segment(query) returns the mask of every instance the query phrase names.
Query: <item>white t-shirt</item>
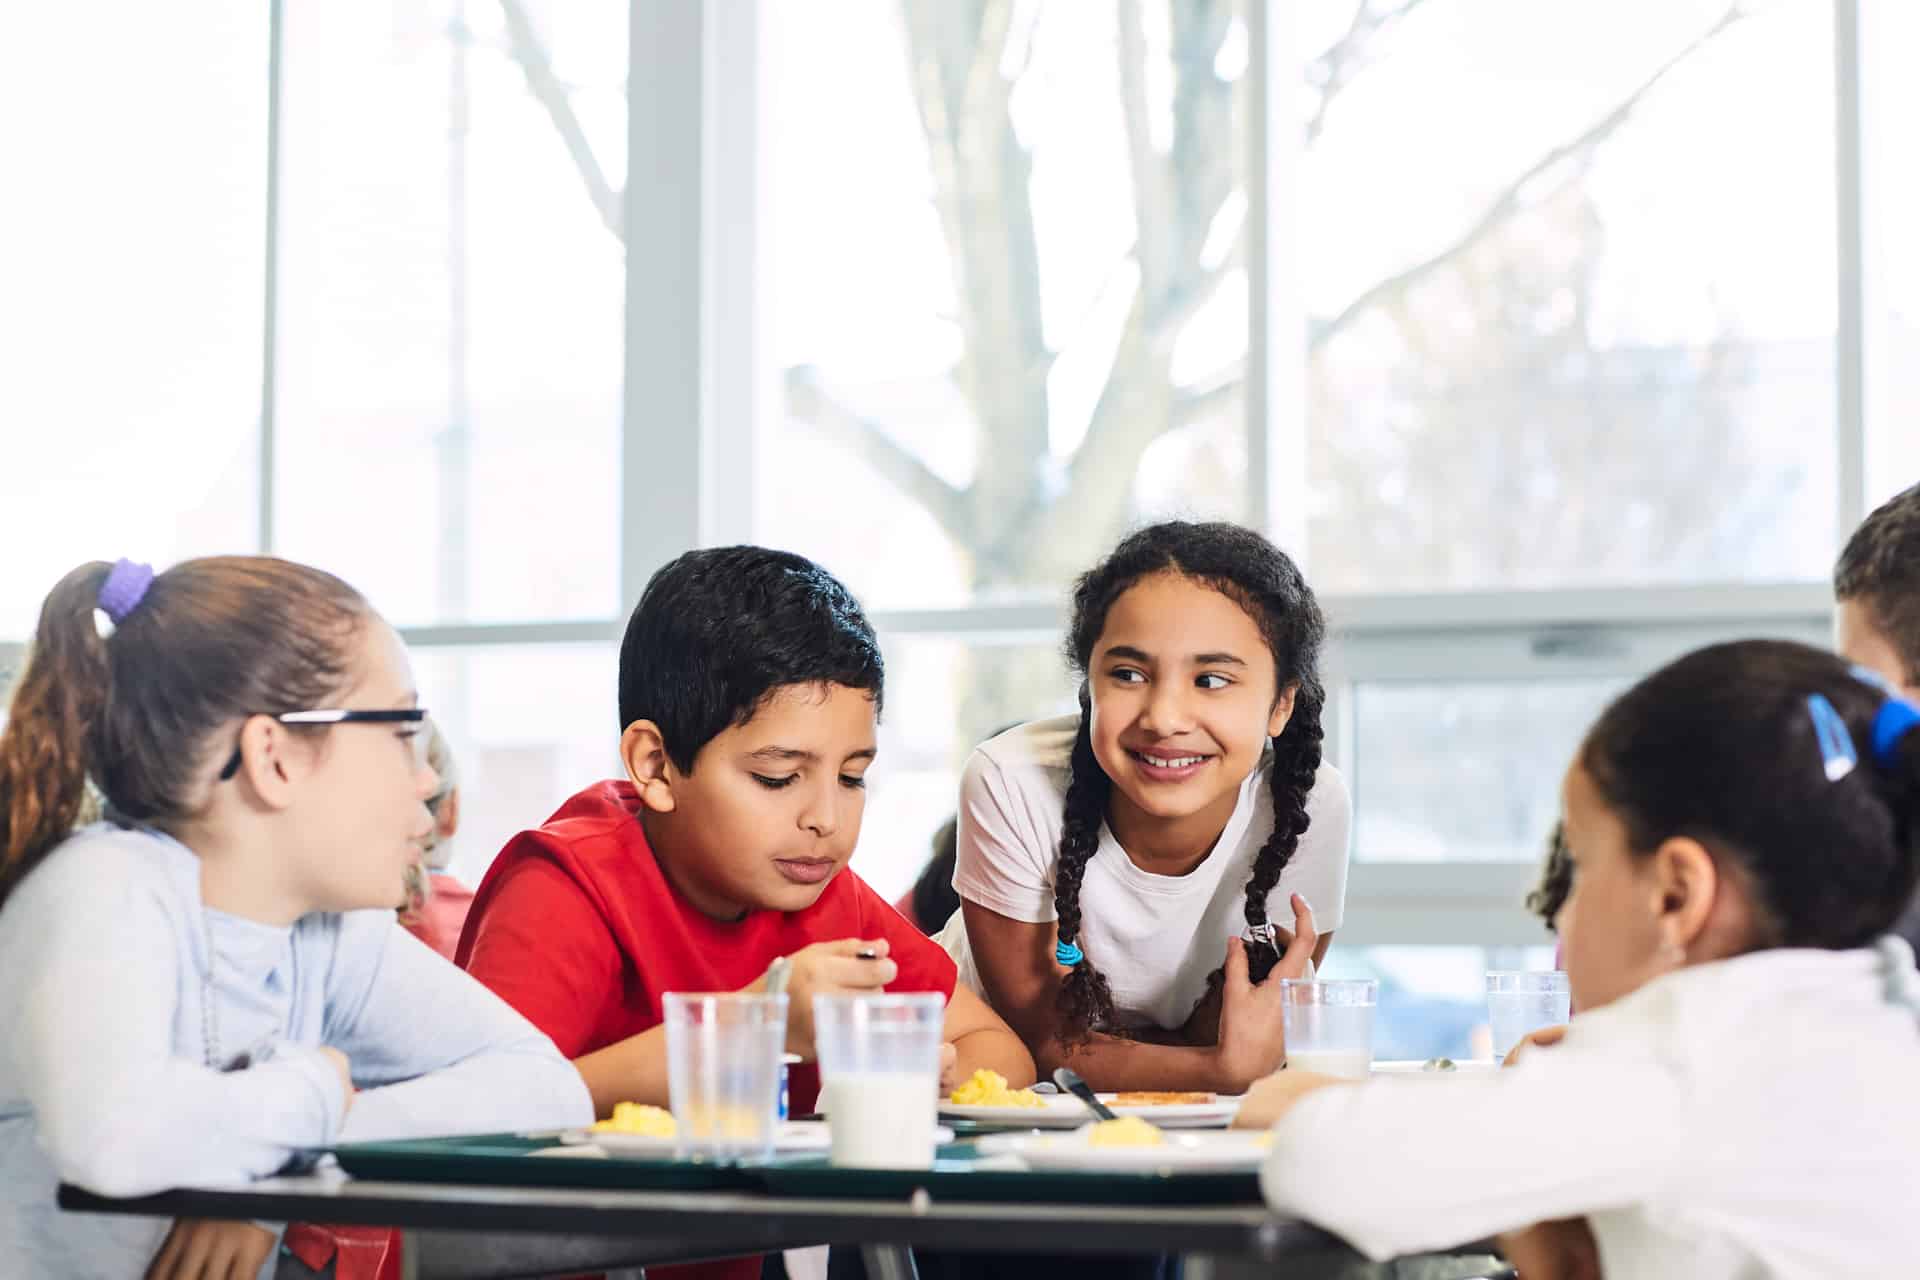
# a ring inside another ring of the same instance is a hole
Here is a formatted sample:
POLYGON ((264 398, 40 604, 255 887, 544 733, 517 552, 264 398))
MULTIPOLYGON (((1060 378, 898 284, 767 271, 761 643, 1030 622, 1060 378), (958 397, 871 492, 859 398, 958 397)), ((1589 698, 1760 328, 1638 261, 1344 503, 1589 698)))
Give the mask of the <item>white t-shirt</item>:
MULTIPOLYGON (((1244 934, 1245 892, 1254 857, 1273 830, 1269 753, 1242 785, 1236 807, 1212 852, 1188 875, 1167 878, 1137 868, 1103 822, 1097 851, 1087 864, 1081 889, 1082 928, 1078 944, 1109 982, 1123 1025, 1183 1026, 1225 955, 1227 939, 1244 934)), ((1078 716, 1072 715, 1020 726, 978 747, 966 766, 961 787, 954 888, 961 897, 1019 922, 1053 922, 1055 871, 1078 716)), ((1301 893, 1313 907, 1316 927, 1322 934, 1339 927, 1343 912, 1351 819, 1351 801, 1340 772, 1323 762, 1307 802, 1310 824, 1268 900, 1268 919, 1291 930, 1290 894, 1301 893)), ((963 980, 980 986, 958 915, 939 938, 959 963, 963 980)))
POLYGON ((1526 1054, 1512 1070, 1454 1077, 1381 1077, 1352 1088, 1328 1088, 1305 1099, 1280 1121, 1262 1182, 1270 1205, 1333 1230, 1375 1260, 1455 1244, 1552 1219, 1587 1216, 1607 1280, 1842 1280, 1913 1273, 1920 1254, 1920 1024, 1916 1018, 1912 951, 1893 938, 1871 951, 1774 950, 1679 970, 1610 1005, 1575 1017, 1562 1044, 1526 1054))

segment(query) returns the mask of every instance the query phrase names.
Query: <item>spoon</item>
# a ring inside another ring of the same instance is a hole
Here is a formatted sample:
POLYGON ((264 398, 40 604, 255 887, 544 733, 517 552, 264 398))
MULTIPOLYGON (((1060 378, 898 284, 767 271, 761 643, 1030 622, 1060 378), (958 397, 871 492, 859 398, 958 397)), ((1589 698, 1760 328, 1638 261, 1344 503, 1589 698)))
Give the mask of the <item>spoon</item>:
POLYGON ((1087 1083, 1073 1070, 1063 1067, 1053 1072, 1053 1080, 1060 1089, 1074 1095, 1102 1121, 1110 1121, 1118 1118, 1114 1112, 1101 1102, 1087 1083))

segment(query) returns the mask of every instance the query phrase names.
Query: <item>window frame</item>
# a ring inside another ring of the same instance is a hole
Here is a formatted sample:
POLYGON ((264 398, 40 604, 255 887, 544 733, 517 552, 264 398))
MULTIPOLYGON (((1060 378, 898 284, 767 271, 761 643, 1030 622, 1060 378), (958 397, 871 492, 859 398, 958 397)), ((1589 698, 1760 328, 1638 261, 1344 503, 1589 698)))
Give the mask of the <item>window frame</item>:
MULTIPOLYGON (((755 291, 766 239, 761 154, 764 107, 761 28, 768 0, 694 0, 668 5, 629 0, 628 174, 648 176, 643 198, 623 200, 628 249, 620 505, 619 599, 633 602, 657 566, 685 547, 750 539, 755 505, 752 449, 762 410, 778 401, 755 291)), ((1359 796, 1352 714, 1356 687, 1374 681, 1518 680, 1595 676, 1630 678, 1691 647, 1739 635, 1771 634, 1827 643, 1830 605, 1824 584, 1767 584, 1330 597, 1328 756, 1343 766, 1359 796)), ((1303 473, 1306 448, 1305 333, 1292 251, 1300 154, 1290 79, 1271 72, 1298 63, 1292 0, 1249 0, 1249 193, 1248 509, 1252 520, 1311 563, 1301 504, 1284 500, 1288 478, 1303 473)), ((1389 862, 1354 862, 1343 942, 1536 945, 1545 935, 1516 905, 1535 872, 1531 865, 1389 862)), ((1836 335, 1836 529, 1852 529, 1866 509, 1860 0, 1833 0, 1839 308, 1836 335)), ((284 0, 271 0, 269 25, 265 339, 259 428, 258 549, 275 547, 275 445, 280 176, 287 159, 280 131, 284 0)), ((1060 605, 875 612, 872 622, 882 634, 961 639, 1058 636, 1065 616, 1060 605)), ((623 617, 579 621, 403 627, 404 640, 419 649, 618 643, 623 617)), ((0 639, 0 674, 19 666, 25 645, 0 639)))

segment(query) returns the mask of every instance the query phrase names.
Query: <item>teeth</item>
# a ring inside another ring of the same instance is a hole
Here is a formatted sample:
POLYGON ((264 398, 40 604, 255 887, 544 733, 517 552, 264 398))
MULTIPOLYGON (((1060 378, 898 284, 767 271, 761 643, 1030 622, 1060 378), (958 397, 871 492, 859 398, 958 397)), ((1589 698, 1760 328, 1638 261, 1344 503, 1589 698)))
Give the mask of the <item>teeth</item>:
POLYGON ((1158 767, 1167 768, 1179 768, 1200 763, 1206 758, 1202 756, 1162 757, 1152 756, 1141 752, 1141 758, 1148 763, 1158 767))

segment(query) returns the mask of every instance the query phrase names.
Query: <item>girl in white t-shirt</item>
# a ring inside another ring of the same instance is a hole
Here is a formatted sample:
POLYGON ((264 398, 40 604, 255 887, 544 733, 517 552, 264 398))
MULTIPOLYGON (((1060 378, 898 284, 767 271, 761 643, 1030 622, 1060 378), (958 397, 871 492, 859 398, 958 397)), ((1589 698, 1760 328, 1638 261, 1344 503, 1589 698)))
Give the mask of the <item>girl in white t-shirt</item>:
POLYGON ((1293 562, 1259 534, 1230 524, 1170 522, 1135 532, 1076 584, 1066 652, 1082 679, 1079 716, 1021 726, 984 744, 969 761, 962 786, 955 880, 963 908, 942 936, 971 980, 1024 1038, 1044 1070, 1070 1064, 1099 1088, 1238 1092, 1280 1065, 1284 1052, 1278 997, 1281 978, 1302 975, 1324 953, 1344 901, 1350 803, 1341 777, 1321 760, 1323 693, 1316 664, 1326 625, 1313 595, 1293 562))
POLYGON ((1654 673, 1614 702, 1588 734, 1563 784, 1564 832, 1573 880, 1557 916, 1577 1014, 1563 1034, 1539 1033, 1510 1070, 1452 1077, 1382 1077, 1355 1085, 1288 1070, 1259 1085, 1242 1108, 1242 1124, 1277 1126, 1263 1183, 1272 1206, 1334 1230, 1372 1257, 1381 1258, 1507 1233, 1507 1253, 1527 1278, 1603 1275, 1609 1280, 1835 1280, 1913 1274, 1920 1247, 1920 983, 1909 944, 1886 934, 1920 877, 1920 709, 1831 654, 1783 641, 1746 641, 1699 650, 1654 673))

